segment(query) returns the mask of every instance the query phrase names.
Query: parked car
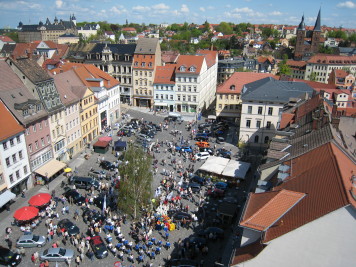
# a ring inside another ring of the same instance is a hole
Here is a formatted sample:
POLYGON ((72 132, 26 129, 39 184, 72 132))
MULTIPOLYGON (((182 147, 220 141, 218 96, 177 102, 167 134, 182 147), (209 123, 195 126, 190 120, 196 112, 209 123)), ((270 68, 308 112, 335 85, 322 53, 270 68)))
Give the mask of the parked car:
POLYGON ((96 189, 100 188, 99 187, 99 183, 95 178, 91 177, 73 176, 69 179, 69 184, 75 185, 77 189, 78 188, 89 190, 93 187, 96 189))
MULTIPOLYGON (((98 207, 98 208, 102 208, 103 206, 104 201, 104 197, 101 193, 100 195, 94 198, 94 205, 98 207)), ((112 211, 115 208, 116 204, 117 203, 111 202, 109 198, 107 198, 106 201, 106 206, 111 208, 112 211)))
POLYGON ((20 254, 12 252, 10 249, 3 247, 0 246, 0 264, 7 266, 15 266, 21 263, 22 258, 20 254))
POLYGON ((194 183, 190 183, 189 182, 188 187, 190 187, 193 193, 199 193, 201 189, 201 188, 200 184, 196 183, 192 182, 194 183))
POLYGON ((207 142, 196 142, 195 144, 199 147, 206 147, 204 148, 209 147, 210 147, 210 144, 207 142))
POLYGON ((106 172, 102 170, 92 170, 88 172, 88 176, 100 179, 102 179, 106 177, 106 172))
POLYGON ((99 166, 106 170, 108 170, 112 171, 116 168, 114 164, 108 161, 104 161, 106 160, 102 161, 101 161, 99 166))
POLYGON ((189 153, 193 152, 193 150, 191 146, 176 146, 176 151, 189 152, 189 153))
POLYGON ((225 149, 221 148, 219 149, 217 149, 217 155, 222 157, 225 158, 231 159, 231 152, 225 149))
POLYGON ((184 241, 185 244, 188 240, 190 246, 193 247, 197 246, 196 245, 200 248, 202 248, 207 245, 207 243, 206 239, 201 237, 192 236, 187 238, 184 241))
POLYGON ((193 182, 197 183, 201 185, 204 185, 206 182, 205 178, 201 177, 197 175, 193 176, 190 178, 191 183, 192 182, 193 182))
POLYGON ((173 221, 177 222, 178 221, 183 221, 183 220, 185 217, 186 221, 192 221, 192 216, 188 213, 183 212, 179 211, 175 213, 174 213, 172 217, 173 221))
POLYGON ((209 135, 210 131, 209 133, 203 132, 199 133, 197 133, 196 135, 196 139, 198 137, 209 137, 209 135))
POLYGON ((197 135, 194 139, 197 141, 204 142, 208 142, 209 141, 209 137, 199 136, 198 138, 197 135))
POLYGON ((28 235, 23 235, 18 239, 16 243, 16 247, 20 248, 37 247, 43 247, 46 243, 46 238, 43 236, 42 236, 30 234, 28 235))
POLYGON ((72 222, 68 219, 63 219, 59 221, 57 225, 62 229, 64 228, 68 233, 71 237, 71 235, 76 235, 80 233, 80 231, 78 227, 72 222))
POLYGON ((214 149, 209 147, 209 148, 200 147, 199 150, 199 152, 207 152, 211 155, 214 155, 214 149))
POLYGON ((209 122, 205 123, 200 123, 198 126, 199 129, 202 129, 207 128, 212 126, 212 123, 207 123, 209 122))
POLYGON ((123 130, 119 130, 117 133, 118 136, 125 136, 129 137, 132 136, 133 132, 131 129, 121 129, 123 130))
POLYGON ((217 137, 216 139, 216 143, 219 144, 223 144, 225 141, 226 140, 222 137, 217 137))
POLYGON ((212 197, 215 198, 221 198, 225 196, 225 190, 217 188, 210 188, 212 189, 208 189, 207 193, 206 193, 207 195, 212 197))
POLYGON ((150 138, 154 138, 155 134, 151 131, 149 130, 141 130, 140 134, 142 134, 148 136, 150 138))
POLYGON ((93 236, 92 238, 91 236, 90 242, 92 249, 95 255, 98 259, 100 259, 104 258, 108 256, 108 252, 107 248, 102 239, 100 236, 93 236))
POLYGON ((202 152, 195 154, 195 158, 198 160, 205 160, 210 157, 210 154, 207 152, 202 152))
POLYGON ((68 259, 72 259, 74 255, 74 251, 72 249, 58 248, 49 248, 40 253, 40 260, 43 261, 48 260, 46 261, 60 262, 60 261, 64 262, 68 260, 68 259))
POLYGON ((69 187, 66 187, 65 186, 63 195, 68 199, 71 197, 72 198, 74 203, 80 206, 84 203, 85 203, 85 197, 80 194, 79 192, 74 189, 70 189, 69 187))
POLYGON ((211 233, 216 238, 224 238, 224 230, 218 227, 209 227, 199 232, 198 233, 199 236, 203 236, 208 237, 211 233))

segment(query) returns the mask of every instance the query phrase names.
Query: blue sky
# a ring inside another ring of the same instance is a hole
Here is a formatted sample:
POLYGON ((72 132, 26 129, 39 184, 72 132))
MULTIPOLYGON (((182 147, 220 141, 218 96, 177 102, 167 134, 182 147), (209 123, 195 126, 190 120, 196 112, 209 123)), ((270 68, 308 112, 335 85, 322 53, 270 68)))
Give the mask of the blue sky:
POLYGON ((241 0, 237 1, 225 0, 152 0, 129 1, 115 0, 0 0, 0 27, 16 27, 21 20, 24 24, 37 24, 41 19, 44 23, 47 17, 52 21, 56 15, 59 19, 68 20, 69 14, 74 13, 78 22, 85 21, 104 21, 122 24, 126 21, 140 23, 182 23, 186 21, 201 24, 206 20, 211 23, 218 23, 222 21, 237 23, 244 22, 260 24, 265 23, 296 25, 300 22, 301 17, 304 12, 306 25, 314 25, 318 11, 321 5, 322 15, 322 25, 350 28, 356 28, 356 0, 325 0, 321 1, 305 0, 290 1, 282 0, 241 0))

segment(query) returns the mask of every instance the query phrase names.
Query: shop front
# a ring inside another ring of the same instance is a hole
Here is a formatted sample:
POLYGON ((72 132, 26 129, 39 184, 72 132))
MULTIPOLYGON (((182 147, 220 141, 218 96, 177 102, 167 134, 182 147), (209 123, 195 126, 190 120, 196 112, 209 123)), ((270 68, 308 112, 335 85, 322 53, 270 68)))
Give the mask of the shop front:
POLYGON ((151 99, 147 98, 136 98, 136 106, 140 107, 144 107, 151 108, 151 99))
POLYGON ((60 175, 63 171, 63 170, 66 166, 66 164, 62 162, 55 159, 53 159, 35 171, 35 180, 36 184, 41 185, 43 185, 51 181, 60 175))
POLYGON ((107 125, 107 113, 108 112, 104 111, 100 113, 100 123, 101 129, 105 129, 105 128, 107 125))
POLYGON ((154 108, 156 112, 164 111, 165 110, 167 111, 168 104, 163 102, 155 102, 154 104, 154 108))

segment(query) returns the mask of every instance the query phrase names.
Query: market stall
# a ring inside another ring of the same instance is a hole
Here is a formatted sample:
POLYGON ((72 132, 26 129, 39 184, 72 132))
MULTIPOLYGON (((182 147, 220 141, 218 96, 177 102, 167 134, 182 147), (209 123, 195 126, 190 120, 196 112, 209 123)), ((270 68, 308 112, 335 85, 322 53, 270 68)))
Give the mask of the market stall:
POLYGON ((109 145, 110 141, 100 141, 100 140, 96 142, 93 146, 94 152, 104 154, 109 150, 109 145))

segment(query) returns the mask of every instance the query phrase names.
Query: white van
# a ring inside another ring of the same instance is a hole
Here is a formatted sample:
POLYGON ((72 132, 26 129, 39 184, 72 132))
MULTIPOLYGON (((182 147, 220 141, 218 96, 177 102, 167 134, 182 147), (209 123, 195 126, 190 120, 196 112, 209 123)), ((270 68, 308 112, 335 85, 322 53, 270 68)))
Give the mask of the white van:
POLYGON ((152 141, 150 137, 149 139, 149 137, 145 135, 140 133, 140 135, 139 133, 136 137, 136 141, 140 143, 146 142, 149 143, 152 141))
POLYGON ((183 121, 183 118, 181 114, 174 112, 169 112, 168 117, 172 118, 174 121, 181 122, 183 121))

